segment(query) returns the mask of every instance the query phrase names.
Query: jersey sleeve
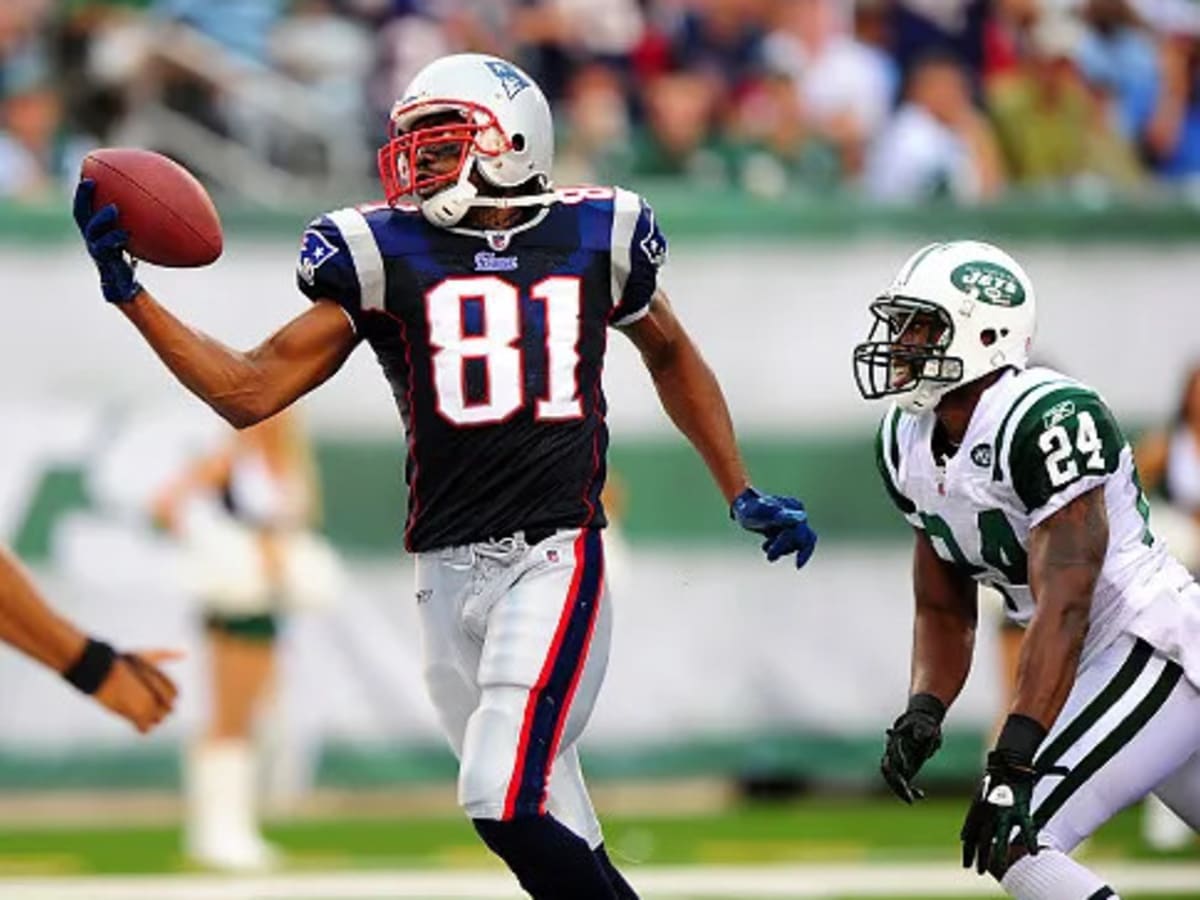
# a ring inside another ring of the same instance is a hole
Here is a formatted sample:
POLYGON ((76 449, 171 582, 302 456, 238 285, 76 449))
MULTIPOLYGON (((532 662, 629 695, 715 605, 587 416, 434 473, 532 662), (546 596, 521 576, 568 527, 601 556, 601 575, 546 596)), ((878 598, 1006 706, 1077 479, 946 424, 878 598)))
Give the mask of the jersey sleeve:
POLYGON ((1013 430, 1008 462, 1012 486, 1030 518, 1030 528, 1034 527, 1081 495, 1104 482, 1117 470, 1126 442, 1115 419, 1105 403, 1096 393, 1078 385, 1068 385, 1049 391, 1026 410, 1013 430))
POLYGON ((900 453, 899 440, 899 428, 900 410, 893 406, 881 421, 875 440, 875 454, 876 464, 888 496, 907 521, 915 527, 922 528, 923 524, 917 512, 915 504, 899 490, 900 453))
POLYGON ((609 320, 612 325, 619 327, 631 324, 646 314, 658 284, 659 271, 666 261, 668 245, 650 205, 637 194, 617 187, 614 198, 611 256, 612 278, 612 304, 609 320))
POLYGON ((363 310, 383 307, 384 272, 382 258, 373 233, 364 215, 356 209, 344 209, 327 214, 311 222, 302 236, 297 267, 297 286, 311 300, 331 300, 341 306, 357 330, 363 310))

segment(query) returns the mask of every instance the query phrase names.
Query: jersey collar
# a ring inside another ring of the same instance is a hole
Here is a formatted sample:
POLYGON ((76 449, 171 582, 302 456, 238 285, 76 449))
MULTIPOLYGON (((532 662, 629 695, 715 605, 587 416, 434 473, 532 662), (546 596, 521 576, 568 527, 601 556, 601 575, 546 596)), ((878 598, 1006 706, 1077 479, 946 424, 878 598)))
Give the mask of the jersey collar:
POLYGON ((548 205, 541 209, 532 217, 526 221, 509 229, 501 230, 482 230, 457 227, 447 229, 453 233, 485 240, 493 251, 500 252, 507 250, 514 235, 533 228, 540 224, 551 212, 552 207, 548 205))

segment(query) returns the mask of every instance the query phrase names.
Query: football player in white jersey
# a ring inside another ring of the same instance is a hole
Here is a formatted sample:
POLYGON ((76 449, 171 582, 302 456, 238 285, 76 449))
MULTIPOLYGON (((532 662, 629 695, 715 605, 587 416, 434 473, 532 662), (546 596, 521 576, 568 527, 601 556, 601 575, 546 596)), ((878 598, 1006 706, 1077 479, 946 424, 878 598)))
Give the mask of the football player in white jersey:
POLYGON ((881 769, 889 786, 907 803, 923 796, 912 780, 941 744, 941 721, 963 686, 970 665, 977 619, 977 583, 991 584, 1004 595, 1008 615, 1025 627, 1015 697, 961 831, 964 866, 991 872, 1009 894, 1023 900, 1099 900, 1117 895, 1103 879, 1067 856, 1080 842, 1121 809, 1153 791, 1195 829, 1200 825, 1200 587, 1153 535, 1130 449, 1106 404, 1094 390, 1051 369, 1026 367, 1036 319, 1034 288, 1020 266, 1006 253, 986 243, 960 241, 926 246, 907 261, 889 288, 870 306, 875 322, 870 338, 853 351, 857 382, 865 398, 894 397, 878 431, 877 458, 885 488, 915 532, 914 571, 915 617, 910 703, 888 733, 881 769))

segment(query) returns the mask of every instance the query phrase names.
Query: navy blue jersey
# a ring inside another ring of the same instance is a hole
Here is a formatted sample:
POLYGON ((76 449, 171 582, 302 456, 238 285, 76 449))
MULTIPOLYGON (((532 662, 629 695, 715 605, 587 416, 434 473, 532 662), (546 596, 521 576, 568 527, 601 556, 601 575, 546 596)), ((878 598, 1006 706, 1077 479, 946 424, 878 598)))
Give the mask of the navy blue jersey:
POLYGON ((506 535, 521 529, 605 525, 599 494, 604 483, 607 433, 601 377, 608 327, 631 324, 647 312, 667 246, 647 203, 623 189, 587 188, 559 192, 562 199, 512 231, 488 233, 433 227, 414 209, 380 206, 338 210, 314 221, 303 236, 297 282, 308 298, 334 300, 346 311, 360 336, 370 343, 390 384, 406 429, 409 503, 405 541, 410 550, 423 551, 506 535))

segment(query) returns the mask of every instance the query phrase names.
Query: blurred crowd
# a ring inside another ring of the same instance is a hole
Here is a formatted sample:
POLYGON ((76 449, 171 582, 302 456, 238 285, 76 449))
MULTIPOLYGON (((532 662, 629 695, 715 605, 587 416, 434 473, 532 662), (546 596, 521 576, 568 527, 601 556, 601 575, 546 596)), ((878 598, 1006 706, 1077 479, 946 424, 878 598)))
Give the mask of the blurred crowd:
POLYGON ((873 200, 908 203, 942 196, 962 202, 984 202, 1007 192, 1066 193, 1081 199, 1168 193, 1200 180, 1200 4, 1191 0, 85 0, 3 0, 0 11, 0 196, 33 197, 75 171, 81 149, 129 135, 120 129, 154 101, 218 135, 239 134, 254 153, 284 170, 301 171, 328 163, 302 134, 305 121, 359 141, 365 178, 389 107, 417 68, 443 54, 471 49, 516 59, 540 81, 557 109, 560 183, 618 181, 658 176, 743 188, 756 193, 856 191, 873 200), (255 128, 267 118, 225 101, 243 82, 237 72, 281 74, 304 91, 274 105, 295 128, 255 128), (195 38, 187 54, 160 55, 181 30, 195 38))

